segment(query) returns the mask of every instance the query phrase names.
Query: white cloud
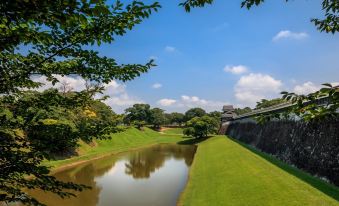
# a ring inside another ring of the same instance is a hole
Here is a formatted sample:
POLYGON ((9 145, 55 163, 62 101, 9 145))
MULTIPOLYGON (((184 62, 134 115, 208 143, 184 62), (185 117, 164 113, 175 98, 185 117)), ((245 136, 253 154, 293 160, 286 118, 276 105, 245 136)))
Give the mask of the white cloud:
POLYGON ((294 93, 299 94, 307 94, 312 93, 320 89, 321 88, 320 86, 313 83, 313 82, 307 81, 309 82, 306 82, 300 85, 296 85, 293 90, 294 93))
POLYGON ((331 85, 334 86, 339 86, 339 82, 332 82, 331 85))
POLYGON ((165 107, 170 106, 176 103, 177 101, 173 99, 168 99, 164 98, 166 99, 160 99, 157 103, 160 105, 165 107))
POLYGON ((175 52, 176 50, 176 48, 171 46, 166 46, 165 49, 166 52, 175 52))
POLYGON ((200 99, 200 98, 196 96, 191 96, 183 95, 182 94, 181 99, 182 104, 183 104, 188 107, 203 106, 207 105, 209 103, 208 101, 204 99, 200 99))
MULTIPOLYGON (((107 95, 110 97, 103 102, 111 107, 114 111, 118 113, 123 113, 124 109, 134 104, 139 103, 143 103, 143 101, 136 97, 129 95, 126 90, 126 85, 121 84, 114 80, 113 79, 110 83, 104 84, 105 90, 102 94, 98 94, 95 98, 99 98, 105 95, 107 95)), ((41 91, 45 90, 49 88, 55 88, 59 89, 63 84, 67 84, 67 87, 72 91, 80 91, 85 89, 86 81, 82 78, 78 76, 66 76, 54 75, 60 82, 55 84, 54 86, 48 81, 45 76, 32 76, 32 80, 45 84, 36 90, 41 91)))
POLYGON ((241 74, 246 73, 248 72, 248 68, 246 66, 242 65, 233 66, 229 65, 227 65, 224 67, 224 71, 227 72, 229 72, 233 74, 241 74))
POLYGON ((73 91, 80 91, 85 89, 85 85, 86 81, 82 78, 78 76, 67 76, 55 75, 53 76, 59 80, 54 86, 50 81, 47 81, 47 78, 44 76, 37 75, 31 77, 32 80, 38 82, 43 83, 43 85, 35 90, 40 91, 42 91, 50 88, 54 88, 59 89, 63 85, 67 85, 68 90, 73 91))
POLYGON ((200 107, 206 110, 206 111, 210 111, 221 110, 222 106, 229 103, 225 102, 217 101, 203 99, 196 96, 194 96, 182 95, 179 100, 171 99, 162 99, 157 102, 160 106, 166 107, 166 109, 175 109, 175 111, 185 111, 190 108, 196 107, 200 107))
POLYGON ((162 84, 158 83, 156 83, 152 85, 152 88, 157 89, 161 88, 162 86, 162 84))
POLYGON ((129 96, 126 92, 123 93, 117 96, 112 96, 104 101, 105 103, 113 108, 115 108, 120 111, 121 111, 128 107, 128 106, 132 106, 134 104, 139 103, 143 103, 143 101, 137 99, 137 98, 129 96))
POLYGON ((113 80, 113 81, 110 82, 106 84, 103 84, 103 85, 105 88, 105 94, 111 96, 112 96, 125 93, 126 91, 126 86, 118 83, 118 82, 113 80))
MULTIPOLYGON (((309 94, 317 91, 326 86, 316 84, 310 81, 308 81, 300 85, 296 85, 293 89, 293 92, 297 94, 309 94)), ((330 84, 333 86, 338 86, 339 84, 339 82, 331 82, 330 84)))
POLYGON ((300 32, 298 33, 296 32, 292 32, 288 30, 283 30, 279 32, 273 37, 272 41, 273 40, 274 41, 278 41, 285 38, 293 39, 298 40, 304 39, 308 37, 309 36, 308 34, 304 32, 300 32))
POLYGON ((257 101, 259 101, 262 99, 268 99, 273 98, 279 95, 281 91, 282 83, 280 80, 277 80, 270 76, 271 75, 256 73, 251 73, 251 74, 243 76, 239 79, 235 86, 235 96, 238 101, 243 105, 248 106, 255 106, 257 101))

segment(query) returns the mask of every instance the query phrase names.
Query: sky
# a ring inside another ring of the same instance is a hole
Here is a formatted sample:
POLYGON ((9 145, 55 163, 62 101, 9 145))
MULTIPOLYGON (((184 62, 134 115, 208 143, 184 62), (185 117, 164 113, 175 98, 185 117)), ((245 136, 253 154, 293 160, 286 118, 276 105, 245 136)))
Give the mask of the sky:
MULTIPOLYGON (((186 13, 183 8, 178 6, 181 1, 171 0, 160 0, 162 8, 122 37, 117 37, 114 43, 94 47, 101 55, 114 58, 120 63, 145 63, 154 58, 157 65, 147 73, 129 82, 113 81, 106 85, 106 92, 110 97, 106 102, 116 113, 122 113, 124 109, 136 103, 147 103, 154 107, 158 107, 170 112, 176 111, 183 112, 192 107, 201 107, 208 111, 221 110, 223 104, 231 104, 236 107, 255 106, 258 100, 280 97, 280 91, 292 91, 298 93, 309 93, 319 89, 322 83, 334 83, 339 82, 339 34, 320 33, 309 19, 324 16, 321 6, 321 0, 305 0, 291 1, 287 3, 283 0, 268 1, 258 7, 254 7, 250 10, 240 8, 241 0, 215 0, 213 5, 194 9, 190 13, 186 13)), ((69 82, 75 91, 83 88, 84 80, 78 77, 59 77, 65 81, 69 82)), ((46 82, 43 77, 34 77, 42 82, 46 82)), ((47 82, 44 88, 51 86, 47 82)), ((144 1, 149 4, 154 1, 144 1)))

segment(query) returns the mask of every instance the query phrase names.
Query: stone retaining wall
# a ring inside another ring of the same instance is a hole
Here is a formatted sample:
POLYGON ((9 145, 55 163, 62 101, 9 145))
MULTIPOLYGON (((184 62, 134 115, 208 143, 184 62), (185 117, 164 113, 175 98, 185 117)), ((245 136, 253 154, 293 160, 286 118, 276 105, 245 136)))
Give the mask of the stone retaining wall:
POLYGON ((227 135, 231 137, 253 146, 264 152, 271 154, 282 160, 299 168, 313 175, 324 177, 339 187, 339 120, 335 121, 331 121, 314 123, 309 123, 302 121, 282 120, 280 121, 272 121, 263 125, 257 124, 254 122, 231 122, 226 132, 227 135))

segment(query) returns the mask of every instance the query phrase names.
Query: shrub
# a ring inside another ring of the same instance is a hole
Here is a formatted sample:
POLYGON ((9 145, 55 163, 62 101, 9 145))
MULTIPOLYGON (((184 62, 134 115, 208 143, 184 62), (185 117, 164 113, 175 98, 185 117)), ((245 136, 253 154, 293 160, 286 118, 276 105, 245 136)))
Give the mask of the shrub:
POLYGON ((29 128, 28 131, 27 136, 35 149, 52 155, 59 154, 64 154, 69 152, 74 151, 75 147, 76 147, 78 138, 77 134, 77 130, 75 126, 71 121, 63 120, 48 119, 40 120, 29 128))
POLYGON ((206 137, 209 135, 207 134, 214 134, 217 132, 219 123, 218 122, 217 120, 213 118, 206 115, 205 116, 199 117, 195 117, 189 121, 187 123, 187 128, 184 129, 183 134, 187 136, 192 136, 197 138, 206 137))

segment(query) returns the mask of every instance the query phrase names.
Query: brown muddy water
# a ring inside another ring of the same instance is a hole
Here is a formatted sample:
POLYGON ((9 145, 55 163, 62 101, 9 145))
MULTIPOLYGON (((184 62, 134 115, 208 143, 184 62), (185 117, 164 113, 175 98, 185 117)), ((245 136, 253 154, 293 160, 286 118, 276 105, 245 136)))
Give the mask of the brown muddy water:
POLYGON ((76 194, 78 196, 68 199, 62 199, 55 195, 39 191, 34 191, 29 193, 48 206, 148 206, 175 206, 177 201, 187 182, 189 168, 192 163, 197 146, 188 145, 166 144, 161 144, 155 146, 116 155, 95 160, 79 165, 73 167, 57 173, 55 175, 58 179, 87 185, 93 188, 76 194))

